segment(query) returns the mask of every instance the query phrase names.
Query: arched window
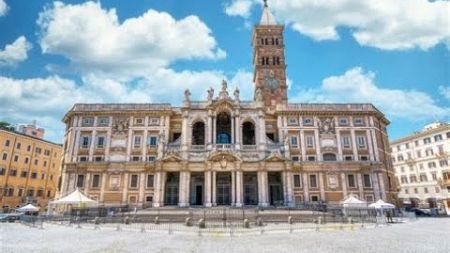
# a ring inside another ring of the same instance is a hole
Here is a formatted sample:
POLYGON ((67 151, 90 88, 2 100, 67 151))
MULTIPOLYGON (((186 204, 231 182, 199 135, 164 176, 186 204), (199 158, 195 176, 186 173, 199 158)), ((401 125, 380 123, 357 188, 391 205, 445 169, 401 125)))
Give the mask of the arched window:
POLYGON ((193 125, 192 130, 192 145, 205 145, 205 124, 202 122, 197 122, 193 125))
POLYGON ((216 140, 218 144, 227 144, 231 143, 231 119, 230 115, 224 112, 217 114, 216 124, 217 132, 216 140))
POLYGON ((254 145, 256 144, 255 137, 255 127, 253 123, 250 122, 246 122, 243 124, 242 131, 243 145, 254 145))
POLYGON ((325 153, 327 154, 323 154, 323 160, 326 161, 336 161, 337 159, 336 160, 336 155, 332 153, 325 153))
POLYGON ((268 38, 265 38, 265 45, 266 45, 270 44, 268 42, 268 38))

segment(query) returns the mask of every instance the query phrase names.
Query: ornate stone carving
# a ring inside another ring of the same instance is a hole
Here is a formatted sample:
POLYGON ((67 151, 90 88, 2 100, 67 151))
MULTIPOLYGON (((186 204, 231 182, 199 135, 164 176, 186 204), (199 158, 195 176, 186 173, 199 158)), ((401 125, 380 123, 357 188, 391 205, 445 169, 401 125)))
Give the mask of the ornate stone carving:
POLYGON ((214 95, 214 89, 211 87, 210 87, 207 92, 208 92, 207 100, 210 102, 212 102, 214 95))
POLYGON ((229 97, 229 95, 227 89, 228 86, 226 81, 224 79, 222 82, 222 88, 219 94, 219 99, 221 100, 228 99, 229 97))
POLYGON ((326 118, 321 118, 319 122, 319 130, 320 134, 335 134, 335 126, 334 119, 330 117, 326 118))
POLYGON ((184 100, 185 104, 189 104, 190 102, 190 98, 191 94, 189 90, 190 89, 186 89, 184 93, 185 98, 184 100))
POLYGON ((263 96, 261 88, 257 88, 255 92, 255 98, 257 102, 263 102, 263 96))
POLYGON ((234 92, 234 98, 236 102, 239 102, 240 101, 239 94, 240 96, 240 91, 237 86, 234 92))
POLYGON ((129 126, 129 119, 127 118, 116 118, 114 119, 113 130, 113 135, 123 135, 127 134, 129 126))

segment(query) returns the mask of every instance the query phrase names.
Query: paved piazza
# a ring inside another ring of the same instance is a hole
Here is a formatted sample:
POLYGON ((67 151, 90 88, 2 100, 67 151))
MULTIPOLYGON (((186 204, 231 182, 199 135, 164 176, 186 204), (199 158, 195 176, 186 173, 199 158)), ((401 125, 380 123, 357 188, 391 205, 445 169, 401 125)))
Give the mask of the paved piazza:
POLYGON ((79 253, 90 252, 177 252, 206 252, 210 253, 221 252, 231 252, 235 253, 246 252, 322 252, 326 253, 351 252, 374 252, 378 253, 397 252, 450 252, 450 237, 448 232, 450 227, 450 219, 446 218, 436 219, 430 218, 402 224, 397 224, 385 227, 348 231, 324 231, 318 232, 312 231, 289 234, 268 234, 237 237, 223 236, 197 236, 177 234, 171 235, 159 233, 148 233, 107 230, 80 229, 56 225, 46 225, 45 229, 30 228, 19 224, 0 224, 0 249, 2 253, 17 252, 75 252, 79 253))

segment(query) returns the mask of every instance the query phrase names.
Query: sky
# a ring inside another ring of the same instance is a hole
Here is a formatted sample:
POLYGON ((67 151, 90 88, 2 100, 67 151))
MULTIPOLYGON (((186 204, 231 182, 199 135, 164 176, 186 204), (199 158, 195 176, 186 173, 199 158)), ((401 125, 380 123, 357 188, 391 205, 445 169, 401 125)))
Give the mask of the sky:
MULTIPOLYGON (((194 100, 205 100, 208 87, 220 88, 221 80, 228 80, 230 88, 240 87, 242 99, 251 100, 253 95, 251 35, 253 26, 259 22, 262 10, 262 0, 189 1, 161 0, 46 1, 42 0, 0 0, 0 119, 15 124, 29 123, 33 120, 46 129, 46 139, 59 143, 63 143, 64 125, 61 118, 76 103, 149 103, 170 102, 174 106, 180 106, 185 88, 189 89, 194 100)), ((285 37, 289 103, 372 103, 383 112, 391 122, 388 128, 390 139, 396 139, 420 130, 426 124, 437 121, 449 122, 450 118, 450 0, 269 0, 268 4, 278 23, 285 25, 285 37)))

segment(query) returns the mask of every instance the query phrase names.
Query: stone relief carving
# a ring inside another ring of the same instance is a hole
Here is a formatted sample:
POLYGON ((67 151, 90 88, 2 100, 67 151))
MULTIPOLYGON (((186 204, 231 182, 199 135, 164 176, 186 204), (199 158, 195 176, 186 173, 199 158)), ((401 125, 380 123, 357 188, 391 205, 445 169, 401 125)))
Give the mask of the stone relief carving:
POLYGON ((321 118, 319 122, 319 130, 320 134, 335 134, 335 126, 334 119, 332 118, 321 118))
POLYGON ((114 119, 113 130, 113 134, 116 135, 123 135, 127 134, 129 126, 129 119, 127 118, 116 118, 114 119))

